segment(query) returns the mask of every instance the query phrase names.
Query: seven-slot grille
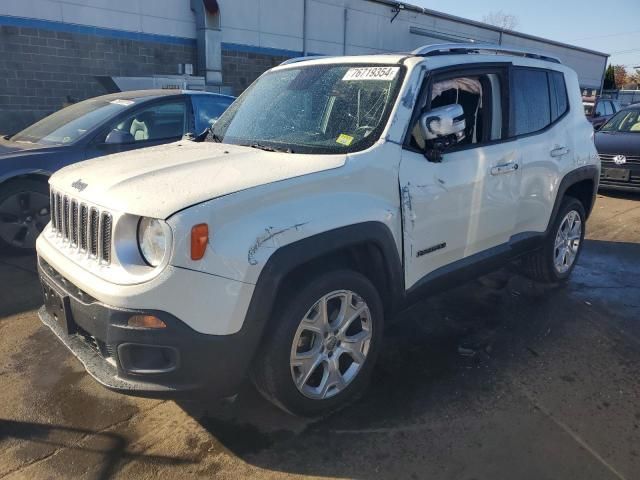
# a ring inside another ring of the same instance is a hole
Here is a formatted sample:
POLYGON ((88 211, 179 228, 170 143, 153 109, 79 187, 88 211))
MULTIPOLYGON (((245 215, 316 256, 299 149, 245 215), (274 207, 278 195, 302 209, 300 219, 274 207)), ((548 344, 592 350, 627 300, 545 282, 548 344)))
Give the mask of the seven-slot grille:
POLYGON ((97 259, 102 263, 111 263, 111 245, 113 222, 111 214, 106 211, 100 211, 97 207, 90 206, 66 195, 52 190, 51 195, 51 220, 53 231, 73 248, 86 253, 91 257, 97 259))

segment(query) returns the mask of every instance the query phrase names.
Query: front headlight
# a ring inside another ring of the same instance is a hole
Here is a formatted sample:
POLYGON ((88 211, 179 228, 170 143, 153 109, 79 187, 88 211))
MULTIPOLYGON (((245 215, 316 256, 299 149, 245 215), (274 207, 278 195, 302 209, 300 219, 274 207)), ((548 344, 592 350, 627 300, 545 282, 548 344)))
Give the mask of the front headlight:
POLYGON ((170 227, 164 221, 152 218, 142 217, 139 222, 137 233, 139 248, 143 258, 150 266, 157 267, 162 263, 169 248, 169 237, 166 230, 170 227))

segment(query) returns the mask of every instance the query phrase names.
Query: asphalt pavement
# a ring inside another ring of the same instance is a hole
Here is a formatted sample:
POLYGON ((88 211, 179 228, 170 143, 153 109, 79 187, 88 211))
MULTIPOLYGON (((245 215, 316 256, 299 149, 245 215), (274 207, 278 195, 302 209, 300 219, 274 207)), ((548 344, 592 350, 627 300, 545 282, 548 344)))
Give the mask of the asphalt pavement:
POLYGON ((414 305, 389 331, 368 392, 360 401, 328 418, 316 422, 287 416, 265 402, 248 384, 233 403, 199 399, 175 402, 133 398, 112 393, 97 385, 35 315, 42 301, 33 256, 0 256, 0 479, 88 478, 283 478, 310 477, 376 479, 640 479, 640 195, 598 195, 581 258, 567 287, 546 289, 506 269, 414 305))

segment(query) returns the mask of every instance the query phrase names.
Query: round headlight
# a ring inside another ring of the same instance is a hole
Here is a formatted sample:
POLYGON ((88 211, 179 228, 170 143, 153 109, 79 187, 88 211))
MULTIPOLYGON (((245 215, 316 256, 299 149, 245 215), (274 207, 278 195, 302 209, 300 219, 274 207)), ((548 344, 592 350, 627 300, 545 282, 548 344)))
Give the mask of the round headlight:
POLYGON ((145 261, 151 266, 156 267, 162 263, 168 248, 168 240, 164 224, 161 220, 143 217, 140 220, 138 227, 138 240, 140 251, 145 261))

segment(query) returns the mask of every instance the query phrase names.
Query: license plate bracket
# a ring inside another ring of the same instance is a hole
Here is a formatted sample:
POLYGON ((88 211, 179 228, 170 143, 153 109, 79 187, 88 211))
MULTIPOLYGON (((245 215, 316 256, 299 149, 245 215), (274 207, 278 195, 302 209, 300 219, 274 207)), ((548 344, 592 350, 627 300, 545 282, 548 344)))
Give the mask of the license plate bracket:
POLYGON ((72 334, 76 332, 76 328, 72 318, 70 304, 69 296, 63 293, 45 279, 43 277, 41 281, 43 292, 45 309, 54 319, 61 328, 65 334, 72 334))
POLYGON ((604 168, 603 171, 603 178, 608 180, 625 181, 629 181, 630 175, 630 169, 620 169, 604 168))

